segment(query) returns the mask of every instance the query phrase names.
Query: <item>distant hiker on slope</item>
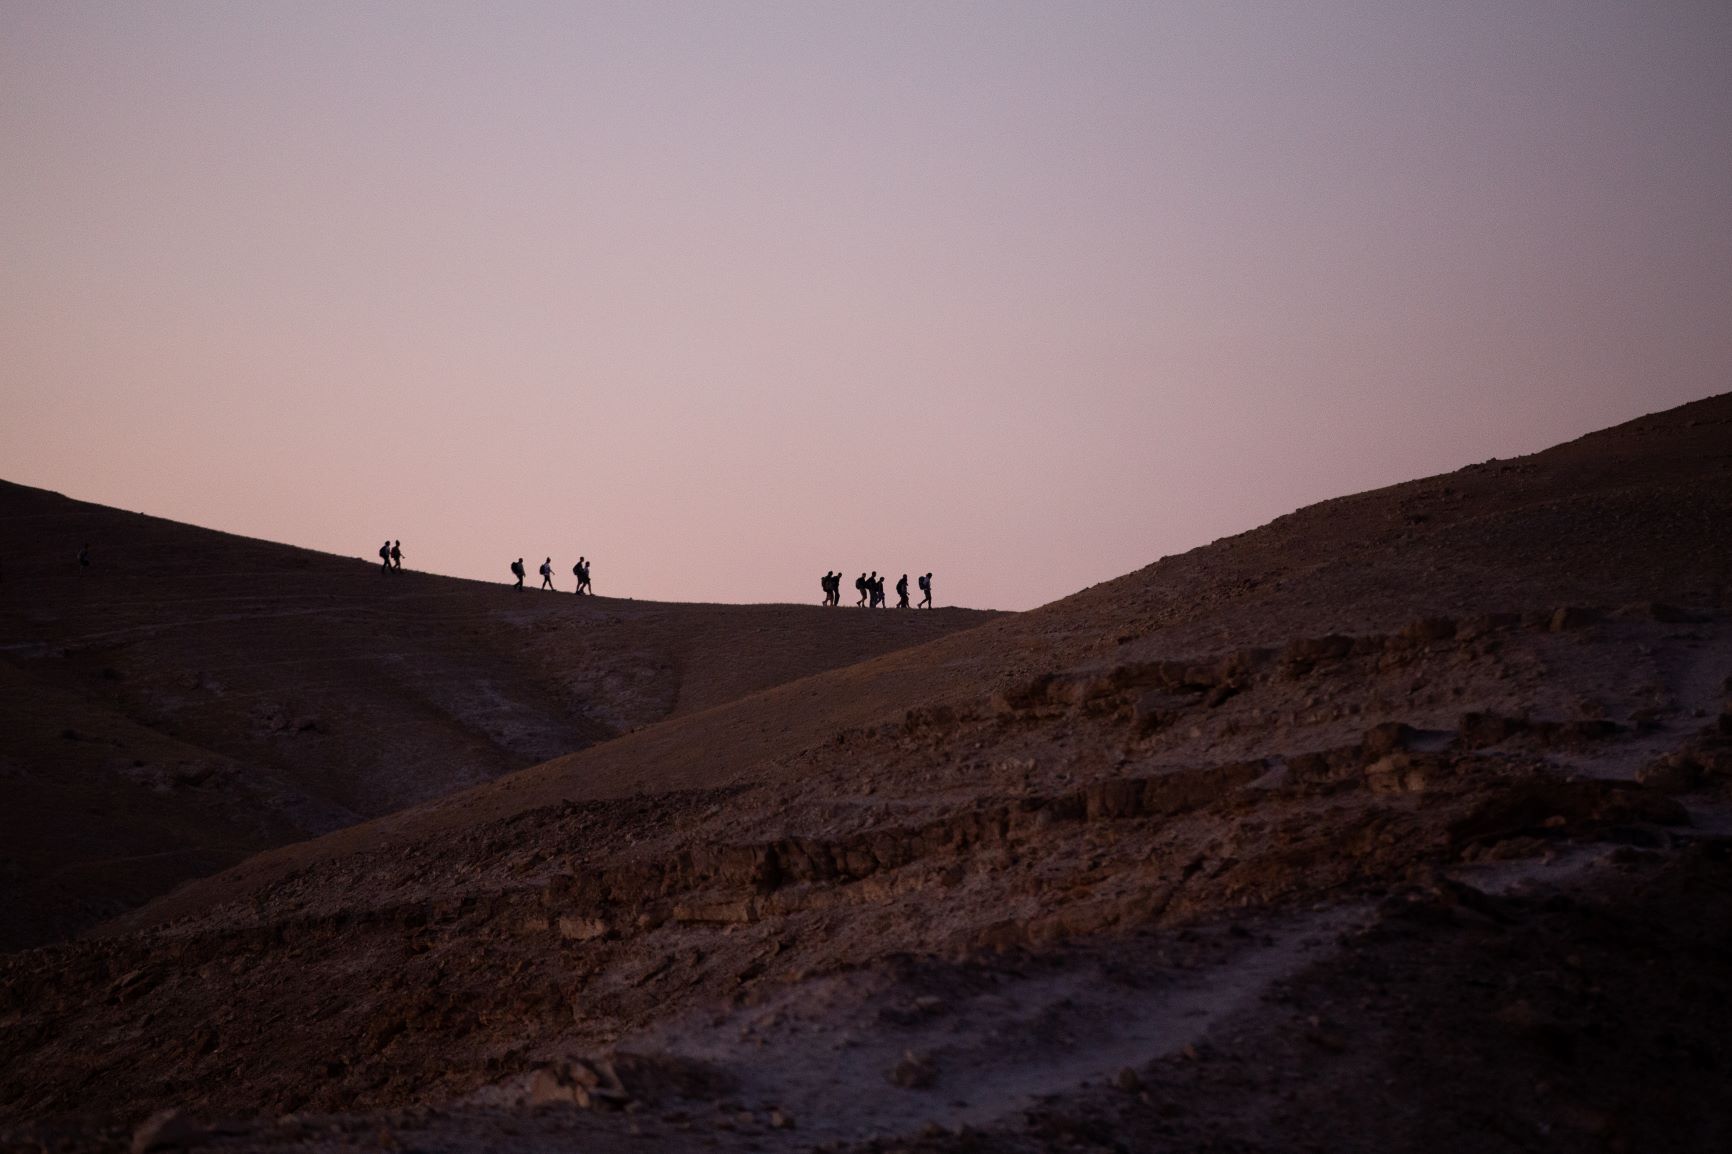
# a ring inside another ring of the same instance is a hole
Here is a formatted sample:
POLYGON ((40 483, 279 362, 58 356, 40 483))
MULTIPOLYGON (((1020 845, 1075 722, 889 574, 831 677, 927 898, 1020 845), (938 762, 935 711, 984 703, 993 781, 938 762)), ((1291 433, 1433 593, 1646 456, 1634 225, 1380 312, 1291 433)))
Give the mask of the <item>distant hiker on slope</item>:
POLYGON ((908 576, 905 572, 900 578, 895 587, 899 597, 898 608, 910 608, 909 596, 908 576))
POLYGON ((391 568, 391 543, 388 538, 381 546, 379 551, 379 555, 381 559, 381 574, 388 573, 391 568))
POLYGON ((930 572, 918 578, 918 585, 924 595, 922 600, 917 607, 932 608, 932 576, 930 572))
POLYGON ((393 542, 390 548, 390 556, 391 568, 395 571, 401 571, 402 567, 402 554, 399 540, 393 542))
POLYGON ((855 582, 855 586, 860 595, 856 604, 858 608, 867 606, 867 594, 868 588, 867 579, 867 575, 863 572, 855 582))
POLYGON ((885 600, 884 583, 884 578, 878 576, 875 570, 868 579, 868 587, 870 596, 869 607, 884 607, 885 600))
POLYGON ((836 603, 839 574, 827 570, 821 581, 821 588, 824 594, 822 604, 828 608, 836 603))
POLYGON ((579 593, 593 595, 593 589, 591 585, 591 567, 585 558, 580 556, 578 566, 579 593))
POLYGON ((551 577, 552 573, 551 558, 547 557, 539 568, 539 572, 542 578, 542 583, 541 588, 548 589, 555 589, 551 577))
POLYGON ((526 574, 523 560, 521 557, 513 562, 510 567, 515 579, 515 588, 521 589, 525 587, 523 584, 526 574))

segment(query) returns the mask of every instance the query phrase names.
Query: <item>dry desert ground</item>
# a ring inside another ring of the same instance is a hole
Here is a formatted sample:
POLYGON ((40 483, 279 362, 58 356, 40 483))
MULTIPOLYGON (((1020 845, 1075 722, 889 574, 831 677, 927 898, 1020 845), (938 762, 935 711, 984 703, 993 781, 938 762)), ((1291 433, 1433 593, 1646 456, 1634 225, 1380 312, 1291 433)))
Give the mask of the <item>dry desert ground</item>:
POLYGON ((908 614, 555 599, 417 574, 383 580, 369 566, 4 488, 4 730, 0 766, 8 953, 0 956, 0 1144, 13 1150, 528 1151, 1721 1151, 1732 1143, 1732 395, 1645 417, 1534 455, 1328 501, 1022 614, 908 614), (45 591, 38 567, 89 524, 130 567, 45 591))

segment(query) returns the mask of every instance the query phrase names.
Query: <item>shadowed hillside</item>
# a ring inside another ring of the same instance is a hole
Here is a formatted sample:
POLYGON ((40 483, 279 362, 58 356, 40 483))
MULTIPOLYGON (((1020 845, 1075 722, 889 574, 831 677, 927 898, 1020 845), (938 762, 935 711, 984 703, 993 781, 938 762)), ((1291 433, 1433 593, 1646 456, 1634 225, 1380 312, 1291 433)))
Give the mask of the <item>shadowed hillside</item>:
POLYGON ((112 1148, 161 1106, 215 1148, 288 1150, 315 1133, 441 1149, 630 1149, 645 1134, 661 1149, 1044 1150, 1724 1149, 1732 1137, 1722 1086, 1732 1043, 1732 397, 1716 397, 1525 457, 1319 504, 1036 610, 742 695, 384 818, 260 855, 104 926, 100 938, 0 958, 0 1119, 65 1122, 16 1134, 112 1148))
POLYGON ((959 610, 912 614, 846 612, 812 607, 663 604, 524 591, 408 571, 385 577, 377 565, 204 530, 0 483, 0 908, 0 947, 53 938, 269 846, 321 834, 805 674, 976 624, 991 615, 959 610), (82 569, 75 556, 88 541, 93 563, 82 569))

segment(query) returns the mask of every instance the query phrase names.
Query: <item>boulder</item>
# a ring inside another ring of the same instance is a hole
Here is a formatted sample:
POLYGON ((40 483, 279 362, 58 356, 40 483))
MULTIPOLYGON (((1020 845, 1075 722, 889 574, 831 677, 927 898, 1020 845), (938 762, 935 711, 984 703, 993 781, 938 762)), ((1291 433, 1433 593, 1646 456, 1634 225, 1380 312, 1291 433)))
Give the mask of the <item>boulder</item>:
POLYGON ((1673 753, 1662 757, 1642 768, 1637 774, 1637 780, 1647 787, 1669 794, 1686 793, 1698 788, 1702 783, 1704 777, 1703 766, 1687 753, 1673 753))

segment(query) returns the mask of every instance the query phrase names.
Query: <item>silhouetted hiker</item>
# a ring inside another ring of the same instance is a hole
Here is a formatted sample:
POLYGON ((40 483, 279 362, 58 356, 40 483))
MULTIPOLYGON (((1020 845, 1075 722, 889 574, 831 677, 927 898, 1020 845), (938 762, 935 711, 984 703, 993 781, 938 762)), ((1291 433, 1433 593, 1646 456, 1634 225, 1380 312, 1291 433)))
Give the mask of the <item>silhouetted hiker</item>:
POLYGON ((391 567, 391 560, 390 555, 391 543, 388 538, 381 547, 379 551, 379 555, 381 559, 381 573, 388 573, 391 567))
POLYGON ((552 573, 551 558, 547 557, 539 568, 539 572, 542 578, 542 584, 541 588, 552 589, 554 588, 551 578, 552 573))
POLYGON ((918 578, 918 585, 924 596, 918 607, 932 608, 932 575, 930 572, 918 578))
POLYGON ((390 555, 391 567, 397 571, 401 571, 402 565, 401 566, 402 555, 400 547, 400 539, 392 543, 390 549, 390 555))
POLYGON ((863 607, 867 606, 868 588, 867 575, 863 572, 855 582, 855 586, 860 595, 857 603, 857 607, 863 607))
POLYGON ((838 594, 838 588, 839 574, 828 570, 821 580, 821 588, 824 594, 822 604, 827 607, 835 604, 838 594))
POLYGON ((898 608, 910 608, 908 585, 908 576, 905 572, 900 578, 895 587, 899 597, 898 608))
POLYGON ((883 607, 885 601, 884 578, 879 577, 874 570, 868 580, 871 607, 883 607))
POLYGON ((586 559, 580 556, 578 567, 579 592, 593 595, 593 590, 591 586, 591 568, 586 559))
POLYGON ((511 564, 510 568, 515 578, 515 587, 519 589, 524 587, 523 583, 526 575, 523 559, 519 558, 511 564))
POLYGON ((80 566, 86 568, 90 567, 89 544, 82 545, 77 557, 80 566))

